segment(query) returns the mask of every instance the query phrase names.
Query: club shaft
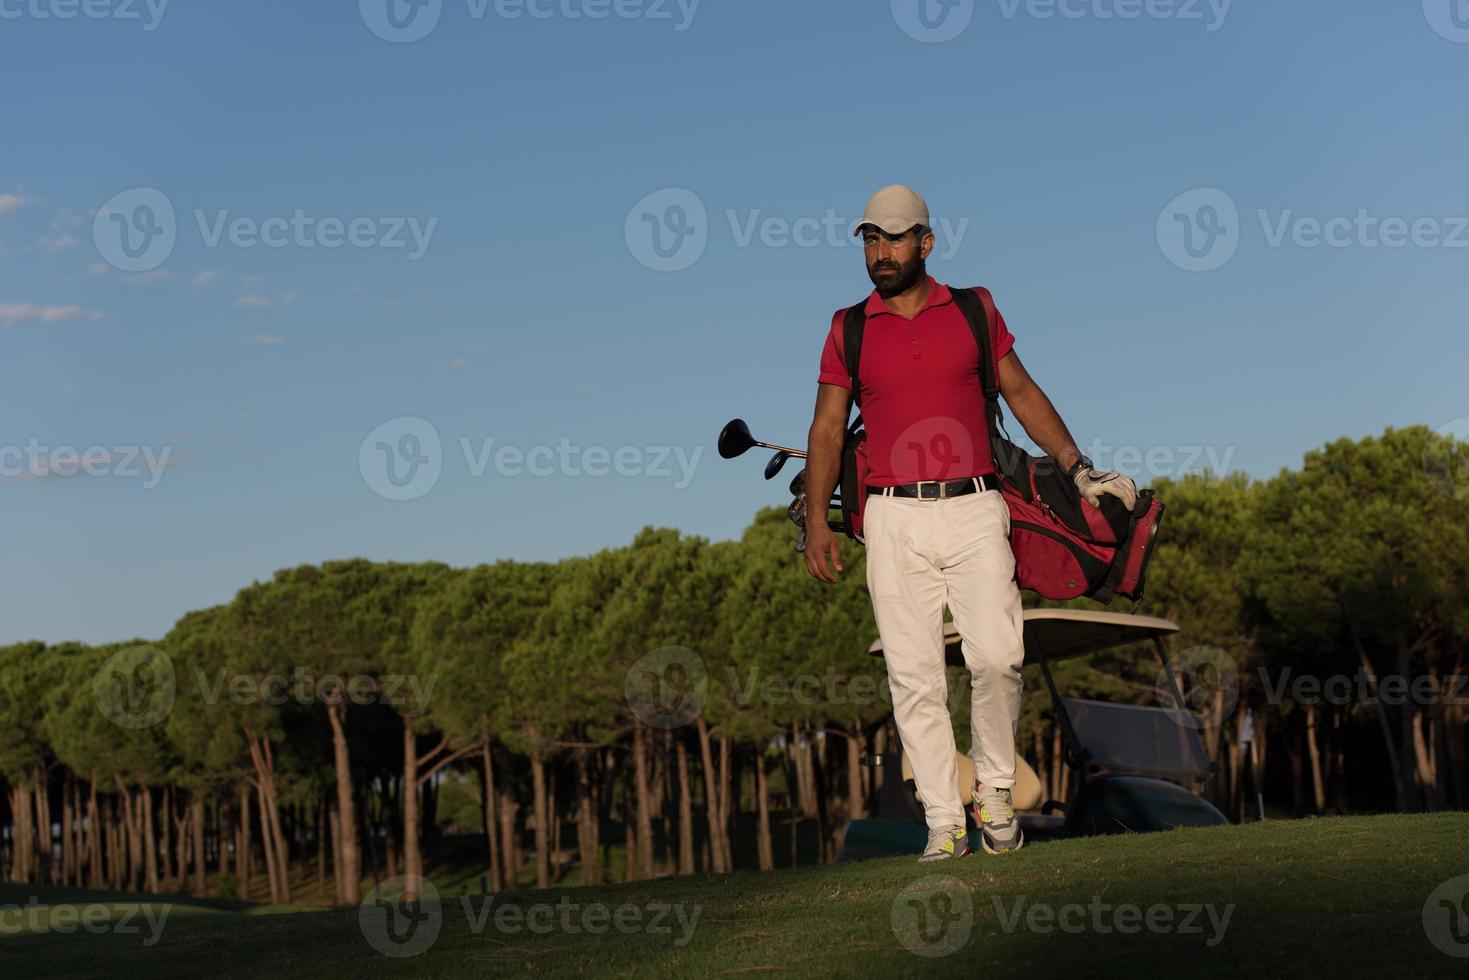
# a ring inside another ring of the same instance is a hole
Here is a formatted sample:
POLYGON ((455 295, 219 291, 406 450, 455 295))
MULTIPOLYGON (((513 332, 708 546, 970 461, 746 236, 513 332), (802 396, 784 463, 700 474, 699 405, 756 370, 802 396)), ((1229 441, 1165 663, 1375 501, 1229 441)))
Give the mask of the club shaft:
POLYGON ((803 450, 757 441, 754 445, 764 448, 788 453, 790 456, 798 458, 807 458, 807 453, 803 450))

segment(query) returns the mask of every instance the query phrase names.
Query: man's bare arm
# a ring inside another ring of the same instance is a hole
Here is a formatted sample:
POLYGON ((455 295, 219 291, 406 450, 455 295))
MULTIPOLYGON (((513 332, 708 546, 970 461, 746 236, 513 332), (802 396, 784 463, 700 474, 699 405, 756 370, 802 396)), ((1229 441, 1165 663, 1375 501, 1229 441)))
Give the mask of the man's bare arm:
POLYGON ((806 560, 808 571, 819 580, 830 583, 836 581, 825 559, 828 553, 837 573, 842 571, 838 544, 834 534, 827 525, 829 502, 840 478, 841 458, 849 410, 849 390, 837 385, 819 384, 815 412, 808 436, 808 456, 806 468, 807 519, 806 524, 807 535, 806 560))
POLYGON ((1057 461, 1064 470, 1069 468, 1082 456, 1072 436, 1047 395, 1026 371, 1017 354, 1012 351, 999 364, 998 376, 1001 392, 1015 417, 1043 452, 1057 461))

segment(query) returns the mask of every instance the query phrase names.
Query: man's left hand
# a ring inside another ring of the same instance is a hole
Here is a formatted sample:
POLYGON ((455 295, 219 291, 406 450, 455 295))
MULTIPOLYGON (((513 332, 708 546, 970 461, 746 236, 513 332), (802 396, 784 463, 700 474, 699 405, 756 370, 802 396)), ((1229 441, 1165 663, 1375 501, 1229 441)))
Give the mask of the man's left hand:
POLYGON ((1091 467, 1089 460, 1083 460, 1081 465, 1073 475, 1073 479, 1082 497, 1095 508, 1100 508, 1100 495, 1105 494, 1113 495, 1123 502, 1130 513, 1134 507, 1138 498, 1135 483, 1129 478, 1115 471, 1099 471, 1091 467))

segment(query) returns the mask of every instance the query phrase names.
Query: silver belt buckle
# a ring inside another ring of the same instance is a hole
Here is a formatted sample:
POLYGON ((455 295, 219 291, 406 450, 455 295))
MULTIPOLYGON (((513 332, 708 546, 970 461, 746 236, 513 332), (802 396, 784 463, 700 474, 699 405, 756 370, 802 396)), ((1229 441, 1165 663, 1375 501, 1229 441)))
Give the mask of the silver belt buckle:
POLYGON ((945 495, 945 487, 942 481, 931 480, 926 482, 921 480, 917 482, 917 489, 918 499, 925 500, 944 499, 945 495), (933 497, 926 497, 922 488, 926 484, 932 484, 937 485, 938 491, 937 495, 933 497))

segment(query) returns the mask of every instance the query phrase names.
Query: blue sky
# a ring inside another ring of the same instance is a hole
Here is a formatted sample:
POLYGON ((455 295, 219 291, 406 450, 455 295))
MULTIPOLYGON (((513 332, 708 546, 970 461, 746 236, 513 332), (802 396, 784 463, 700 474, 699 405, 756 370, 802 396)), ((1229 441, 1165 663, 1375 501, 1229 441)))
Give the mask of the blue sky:
POLYGON ((352 555, 468 565, 499 558, 554 559, 626 542, 646 523, 727 539, 784 491, 759 479, 760 460, 719 461, 712 439, 737 414, 769 441, 803 442, 829 315, 868 291, 860 250, 823 227, 850 223, 877 185, 914 184, 951 230, 929 268, 940 280, 991 287, 1027 361, 1083 445, 1139 477, 1215 464, 1266 477, 1326 441, 1409 424, 1450 425, 1469 416, 1464 380, 1468 299, 1469 4, 1122 0, 974 0, 917 14, 916 2, 445 0, 386 19, 387 0, 197 4, 90 0, 91 17, 63 0, 0 0, 0 77, 6 92, 0 172, 0 479, 8 557, 0 574, 0 641, 157 637, 184 611, 216 603, 279 567, 352 555), (661 260, 648 237, 659 222, 672 256, 661 260))

